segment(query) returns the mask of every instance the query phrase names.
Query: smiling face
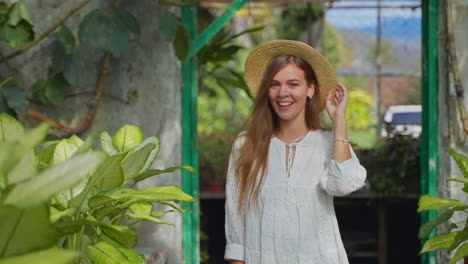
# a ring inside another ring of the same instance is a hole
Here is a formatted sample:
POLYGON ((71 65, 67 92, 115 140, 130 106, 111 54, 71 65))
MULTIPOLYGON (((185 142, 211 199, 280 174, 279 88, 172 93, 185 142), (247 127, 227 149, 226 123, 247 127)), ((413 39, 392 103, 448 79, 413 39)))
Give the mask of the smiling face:
POLYGON ((315 92, 315 88, 313 83, 308 84, 306 80, 304 71, 295 64, 290 62, 275 74, 268 90, 268 96, 270 104, 281 122, 297 120, 305 120, 305 116, 307 97, 312 98, 315 92))

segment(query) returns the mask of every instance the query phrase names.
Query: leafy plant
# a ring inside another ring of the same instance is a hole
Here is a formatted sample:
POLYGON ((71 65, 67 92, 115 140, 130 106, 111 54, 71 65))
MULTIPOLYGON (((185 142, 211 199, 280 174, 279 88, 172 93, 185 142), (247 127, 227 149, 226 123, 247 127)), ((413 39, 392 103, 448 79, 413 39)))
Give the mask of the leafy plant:
POLYGON ((397 135, 393 138, 388 138, 387 140, 379 142, 375 148, 368 150, 360 150, 358 154, 361 162, 367 170, 369 176, 368 180, 373 190, 383 195, 398 195, 404 192, 419 193, 420 155, 419 139, 403 135, 397 135))
POLYGON ((149 177, 180 169, 193 170, 189 167, 181 166, 158 170, 150 169, 159 152, 159 140, 155 137, 143 138, 140 128, 129 125, 124 126, 111 137, 106 131, 100 133, 100 143, 102 150, 92 150, 94 136, 90 136, 84 141, 74 135, 69 138, 58 141, 43 141, 48 131, 48 125, 43 124, 26 132, 22 125, 13 118, 5 114, 0 114, 0 263, 69 263, 73 260, 77 263, 145 263, 144 257, 133 250, 138 240, 136 230, 131 226, 138 221, 149 221, 161 224, 172 224, 160 219, 168 212, 185 212, 178 207, 177 202, 194 202, 194 198, 186 194, 178 186, 166 186, 137 190, 133 188, 136 183, 149 177), (153 203, 167 205, 170 209, 165 211, 154 210, 153 203))
MULTIPOLYGON (((440 234, 426 241, 423 246, 420 253, 424 253, 439 250, 447 250, 451 252, 455 250, 454 254, 451 258, 449 264, 454 264, 458 261, 468 256, 468 226, 468 219, 466 219, 460 223, 454 223, 450 225, 447 233, 440 234)), ((431 221, 424 224, 419 231, 419 238, 424 239, 428 237, 434 228, 441 224, 448 222, 455 212, 467 213, 468 204, 455 199, 445 199, 425 194, 420 198, 418 204, 418 211, 419 213, 427 211, 440 211, 438 217, 431 221)), ((453 178, 446 180, 463 183, 463 190, 466 194, 468 191, 468 157, 462 154, 458 153, 454 149, 449 149, 448 152, 456 162, 463 175, 463 178, 453 178)))

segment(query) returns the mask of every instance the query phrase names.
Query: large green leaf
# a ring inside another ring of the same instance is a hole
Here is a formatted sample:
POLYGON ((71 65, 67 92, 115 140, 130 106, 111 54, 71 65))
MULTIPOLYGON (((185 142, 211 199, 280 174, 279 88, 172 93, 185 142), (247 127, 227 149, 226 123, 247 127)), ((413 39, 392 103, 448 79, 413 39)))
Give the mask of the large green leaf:
POLYGON ((462 231, 458 232, 457 233, 457 234, 454 241, 448 249, 450 251, 454 250, 456 248, 463 243, 464 243, 468 241, 468 227, 465 227, 462 231))
POLYGON ((124 25, 127 29, 129 31, 135 34, 140 34, 140 26, 136 18, 130 13, 124 9, 122 8, 115 8, 114 10, 117 20, 124 25))
POLYGON ((453 233, 443 234, 439 235, 433 238, 426 241, 420 253, 423 253, 433 251, 439 249, 446 249, 450 247, 450 246, 454 241, 455 237, 457 234, 457 232, 451 232, 453 233))
POLYGON ((25 152, 23 156, 18 163, 17 166, 12 169, 8 175, 8 183, 10 184, 14 184, 28 179, 31 178, 36 175, 37 171, 37 161, 35 153, 33 149, 29 149, 31 150, 25 152))
POLYGON ((159 224, 164 224, 174 226, 174 224, 166 221, 164 221, 158 218, 151 216, 147 215, 135 214, 126 214, 126 216, 133 219, 142 220, 153 222, 159 224))
POLYGON ((7 105, 17 113, 22 114, 26 113, 27 110, 29 106, 29 104, 27 100, 27 96, 25 91, 15 85, 11 84, 6 84, 1 91, 6 99, 7 103, 7 105))
POLYGON ((39 168, 42 169, 47 168, 52 165, 55 149, 59 142, 55 142, 52 144, 48 144, 47 146, 43 146, 43 149, 39 152, 37 157, 38 159, 39 164, 39 168))
POLYGON ((72 158, 70 160, 45 170, 37 176, 26 182, 16 185, 5 199, 4 204, 9 204, 24 207, 33 205, 41 202, 47 199, 51 196, 57 193, 65 190, 71 187, 80 180, 85 177, 99 165, 103 159, 103 154, 99 153, 87 153, 72 158))
POLYGON ((93 263, 106 264, 126 264, 124 263, 133 264, 146 264, 145 260, 143 256, 129 249, 121 247, 117 247, 108 243, 102 242, 92 245, 88 246, 87 252, 89 256, 93 263))
POLYGON ((465 178, 468 178, 468 157, 465 156, 456 152, 454 149, 450 148, 449 147, 448 152, 456 162, 462 173, 465 178))
POLYGON ((156 175, 173 172, 181 169, 186 170, 190 172, 195 173, 195 170, 190 166, 175 166, 177 167, 172 167, 160 170, 147 170, 141 173, 137 176, 135 177, 135 181, 137 181, 137 182, 156 175))
POLYGON ((9 11, 8 18, 8 24, 11 26, 16 26, 23 20, 27 22, 31 25, 33 25, 29 11, 26 5, 23 0, 20 0, 11 6, 9 11))
POLYGON ((0 142, 3 141, 12 141, 18 137, 24 134, 24 128, 20 122, 19 122, 14 118, 4 113, 0 113, 0 142))
POLYGON ((59 164, 72 158, 72 157, 78 149, 79 145, 75 142, 71 140, 67 139, 63 139, 56 145, 53 157, 53 164, 59 164))
POLYGON ((124 188, 115 189, 104 193, 103 195, 112 199, 121 201, 129 199, 144 199, 148 201, 173 201, 190 202, 194 202, 197 200, 189 195, 183 192, 181 188, 177 186, 164 186, 160 187, 156 187, 139 190, 124 188))
POLYGON ((59 248, 52 248, 44 250, 28 253, 20 256, 12 257, 4 259, 0 259, 0 264, 53 264, 72 264, 77 257, 79 257, 80 253, 75 251, 58 249, 59 248))
POLYGON ((428 195, 427 194, 420 197, 418 204, 418 212, 426 211, 431 210, 436 210, 445 209, 451 207, 462 207, 466 205, 456 200, 449 199, 445 199, 428 195))
POLYGON ((149 137, 144 140, 137 148, 137 149, 141 148, 147 144, 153 144, 156 146, 155 147, 151 152, 149 156, 147 157, 146 162, 141 170, 142 171, 146 170, 152 166, 157 157, 159 153, 160 147, 160 142, 158 138, 153 136, 154 137, 149 137))
POLYGON ((9 142, 5 142, 3 147, 9 151, 0 153, 0 172, 9 173, 11 169, 13 169, 22 158, 26 152, 30 151, 32 148, 42 142, 46 136, 49 128, 48 124, 42 122, 42 124, 28 131, 23 135, 19 137, 14 141, 9 142))
POLYGON ((110 156, 112 156, 118 153, 118 151, 115 147, 112 142, 112 138, 111 137, 107 131, 103 131, 100 135, 100 142, 101 146, 105 153, 109 155, 110 156))
POLYGON ((468 256, 468 243, 465 243, 459 247, 454 255, 450 261, 449 264, 454 264, 458 261, 462 259, 463 259, 468 256))
POLYGON ((85 68, 86 67, 83 61, 81 56, 82 52, 80 50, 76 49, 73 53, 66 55, 63 58, 63 75, 67 82, 73 86, 77 86, 80 82, 84 76, 85 68))
POLYGON ((140 143, 141 144, 144 139, 143 134, 140 128, 136 126, 132 125, 126 125, 122 127, 113 135, 112 139, 113 145, 116 146, 119 151, 122 152, 128 151, 132 149, 137 147, 140 143))
POLYGON ((125 153, 117 155, 105 158, 105 159, 95 172, 90 176, 85 188, 77 197, 73 198, 70 202, 70 206, 74 207, 82 211, 88 211, 88 201, 89 197, 93 194, 92 191, 94 189, 108 190, 109 189, 119 187, 122 185, 124 179, 122 170, 120 166, 121 162, 125 156, 125 153))
POLYGON ((58 237, 54 229, 49 222, 49 208, 45 203, 36 207, 23 209, 12 207, 0 207, 0 258, 14 256, 28 252, 47 248, 57 243, 58 237))
POLYGON ((55 105, 58 105, 62 103, 64 99, 65 90, 70 86, 68 82, 66 80, 62 72, 54 76, 51 80, 49 80, 44 88, 44 95, 48 102, 55 105))
POLYGON ((422 239, 428 237, 432 230, 438 225, 447 221, 453 214, 455 210, 454 208, 449 210, 440 215, 435 219, 431 221, 427 222, 422 226, 421 227, 419 231, 419 238, 422 239))
POLYGON ((15 48, 25 43, 33 40, 34 36, 34 31, 32 25, 27 22, 23 20, 17 26, 13 26, 9 25, 6 21, 0 24, 0 39, 8 43, 11 47, 15 48))
POLYGON ((79 39, 83 42, 88 44, 91 48, 104 50, 110 52, 114 57, 119 57, 128 49, 129 41, 129 33, 126 25, 122 24, 115 13, 115 9, 95 9, 86 15, 80 25, 79 30, 79 39))
POLYGON ((81 220, 60 222, 55 224, 55 227, 63 233, 66 234, 66 233, 71 234, 80 230, 85 226, 92 226, 99 227, 102 232, 107 236, 122 245, 126 247, 131 248, 135 247, 138 240, 136 230, 128 226, 111 225, 106 223, 91 219, 85 219, 81 220))
POLYGON ((144 215, 151 215, 152 209, 152 203, 150 202, 145 201, 143 202, 139 202, 134 204, 130 206, 130 208, 135 214, 144 215))
POLYGON ((121 165, 125 176, 125 180, 131 179, 137 176, 141 171, 147 163, 147 161, 151 154, 158 147, 154 144, 147 144, 139 150, 135 149, 135 151, 129 154, 126 158, 121 165))
POLYGON ((57 38, 63 45, 67 54, 71 54, 73 53, 75 49, 76 43, 75 37, 71 31, 66 25, 62 24, 56 36, 57 38))

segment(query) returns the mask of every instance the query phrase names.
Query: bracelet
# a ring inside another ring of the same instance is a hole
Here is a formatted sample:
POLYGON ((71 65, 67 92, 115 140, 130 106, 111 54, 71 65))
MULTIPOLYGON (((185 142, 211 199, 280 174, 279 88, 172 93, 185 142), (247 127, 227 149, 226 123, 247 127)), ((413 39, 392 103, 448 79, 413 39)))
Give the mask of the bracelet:
POLYGON ((342 142, 347 145, 350 143, 349 140, 345 139, 343 140, 337 139, 336 141, 335 139, 335 143, 337 141, 342 142))

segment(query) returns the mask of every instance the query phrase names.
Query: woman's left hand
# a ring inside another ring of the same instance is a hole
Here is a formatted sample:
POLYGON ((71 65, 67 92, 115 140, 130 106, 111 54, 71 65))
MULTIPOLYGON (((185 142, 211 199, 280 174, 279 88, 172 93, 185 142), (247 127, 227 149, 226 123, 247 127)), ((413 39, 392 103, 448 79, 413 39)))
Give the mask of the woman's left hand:
POLYGON ((337 83, 337 87, 334 97, 332 93, 333 92, 329 92, 326 99, 326 109, 328 114, 333 122, 337 121, 338 120, 346 120, 346 111, 348 100, 348 95, 347 90, 342 83, 337 83))

